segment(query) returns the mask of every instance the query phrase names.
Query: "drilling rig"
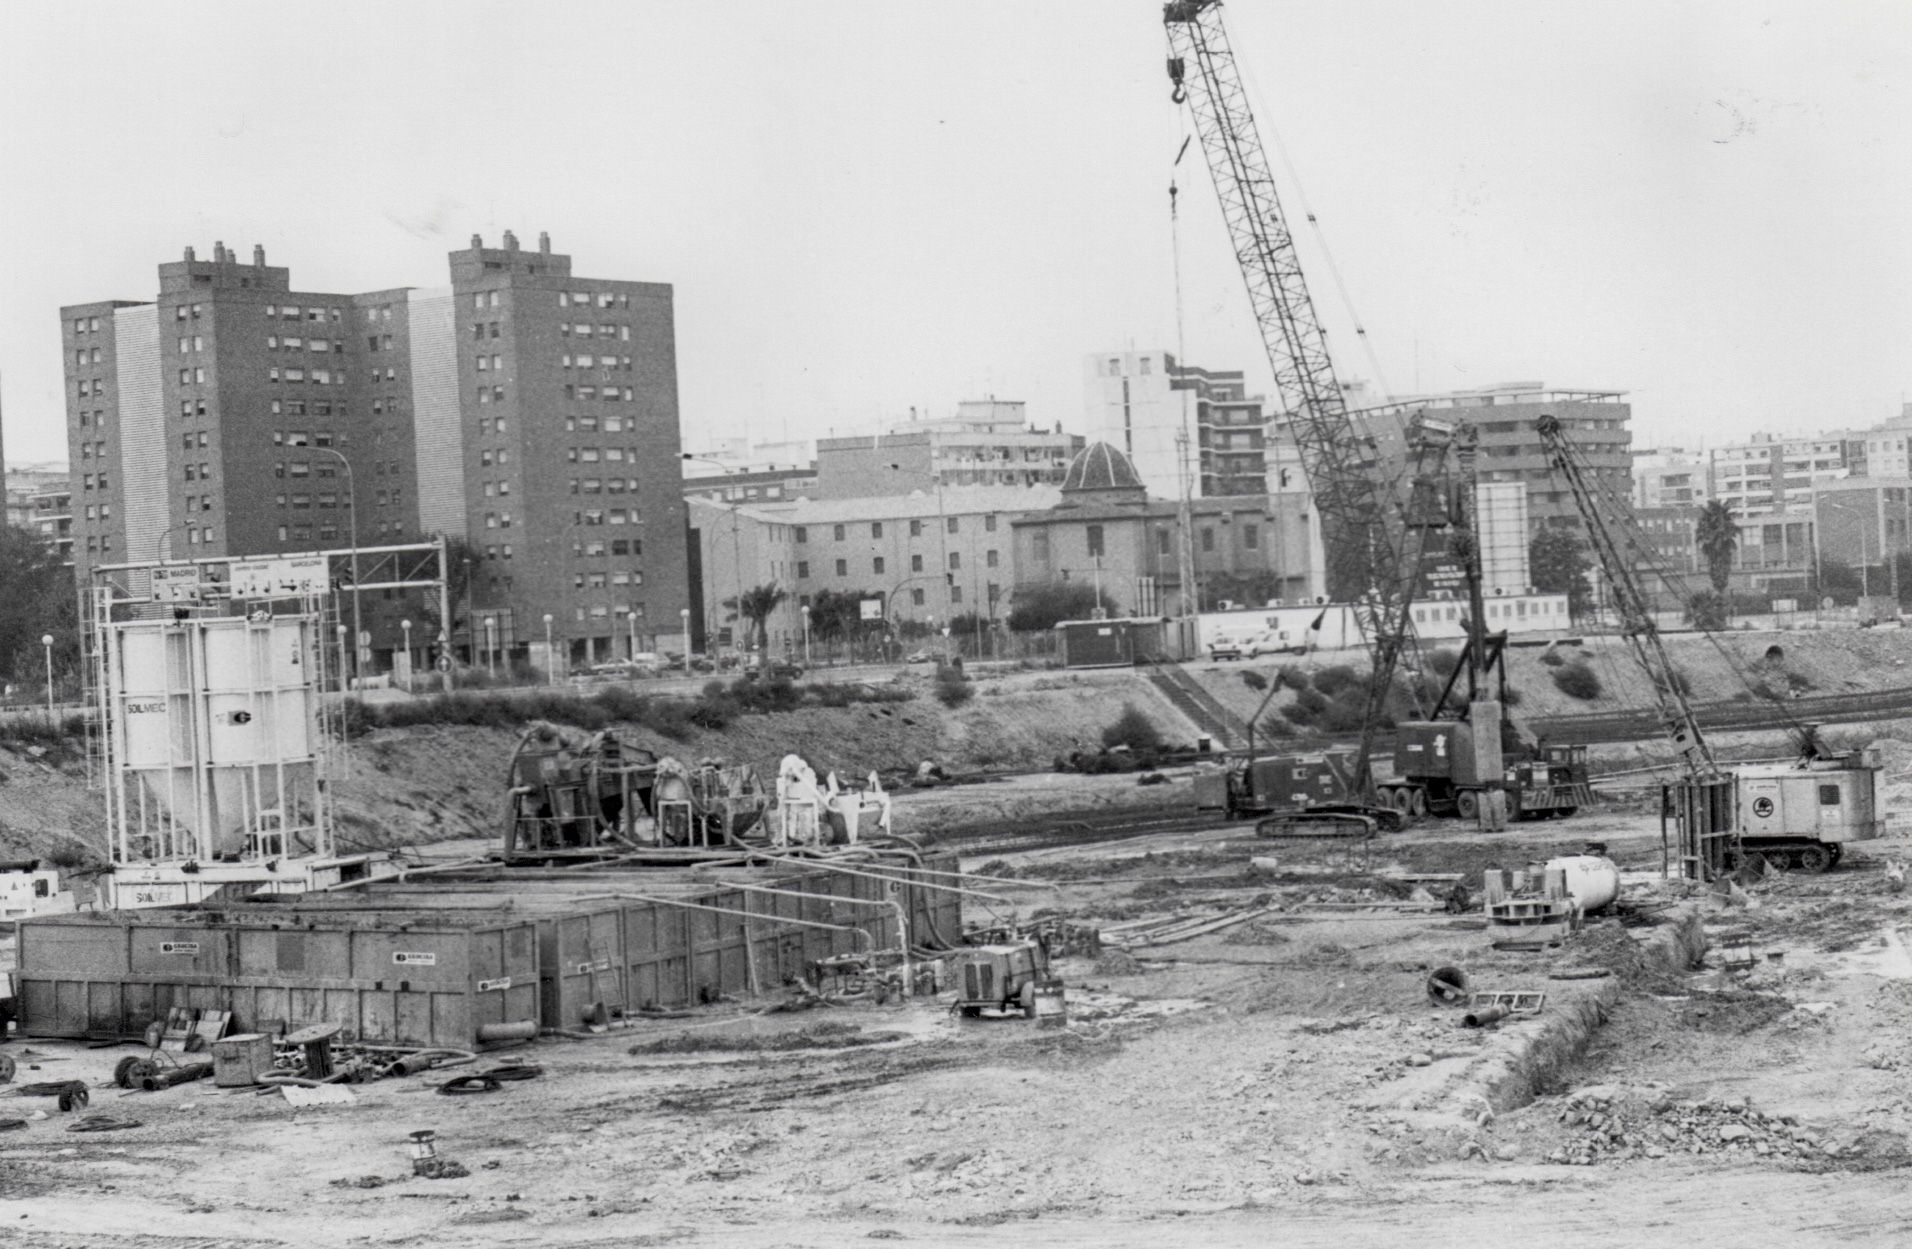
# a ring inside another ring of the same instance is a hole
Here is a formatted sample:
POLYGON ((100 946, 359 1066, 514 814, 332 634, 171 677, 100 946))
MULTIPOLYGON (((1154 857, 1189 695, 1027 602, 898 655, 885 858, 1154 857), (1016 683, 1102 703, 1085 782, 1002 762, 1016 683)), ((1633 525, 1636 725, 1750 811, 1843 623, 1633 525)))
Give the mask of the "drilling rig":
POLYGON ((1839 753, 1827 749, 1813 724, 1791 724, 1799 754, 1794 761, 1722 768, 1708 743, 1657 624, 1638 568, 1651 559, 1651 545, 1626 532, 1625 510, 1607 498, 1569 431, 1553 415, 1543 415, 1535 424, 1552 469, 1567 485, 1608 583, 1609 597, 1630 655, 1647 677, 1665 733, 1680 757, 1683 778, 1664 788, 1662 813, 1677 829, 1681 875, 1704 880, 1759 863, 1823 873, 1837 864, 1847 843, 1877 838, 1884 832, 1875 789, 1881 760, 1876 749, 1839 753))

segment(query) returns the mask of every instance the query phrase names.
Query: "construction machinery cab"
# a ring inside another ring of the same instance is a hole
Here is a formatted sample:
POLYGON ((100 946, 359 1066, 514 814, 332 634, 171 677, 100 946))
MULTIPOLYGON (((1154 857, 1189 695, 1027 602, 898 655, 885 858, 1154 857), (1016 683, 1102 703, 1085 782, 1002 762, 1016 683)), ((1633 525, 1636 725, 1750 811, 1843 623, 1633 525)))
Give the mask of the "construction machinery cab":
POLYGON ((986 1010, 1005 1013, 1018 1011, 1029 1019, 1036 1016, 1037 988, 1049 981, 1049 961, 1044 944, 1034 939, 1023 939, 1012 942, 974 946, 963 949, 954 957, 957 964, 957 999, 952 1008, 962 1017, 976 1017, 986 1010))

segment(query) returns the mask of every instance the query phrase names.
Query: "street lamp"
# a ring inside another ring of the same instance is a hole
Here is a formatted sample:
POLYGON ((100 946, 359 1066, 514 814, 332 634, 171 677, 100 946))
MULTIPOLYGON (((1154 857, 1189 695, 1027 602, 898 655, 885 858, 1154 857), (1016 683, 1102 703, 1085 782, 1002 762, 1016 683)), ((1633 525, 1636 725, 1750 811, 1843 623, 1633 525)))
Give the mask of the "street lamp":
POLYGON ((340 666, 339 675, 339 691, 343 694, 347 689, 347 666, 346 651, 348 627, 340 623, 336 628, 336 636, 338 641, 340 666))
POLYGON ((687 678, 691 672, 691 637, 690 612, 689 607, 680 608, 680 621, 683 635, 684 669, 687 678))
POLYGON ((806 668, 811 667, 811 606, 805 603, 800 609, 802 618, 804 653, 804 663, 806 668))
POLYGON ((553 615, 547 612, 543 614, 542 620, 544 627, 546 647, 547 675, 547 684, 556 685, 556 664, 552 637, 553 615))
POLYGON ((345 472, 350 552, 350 574, 352 582, 353 640, 352 669, 357 674, 360 649, 364 644, 365 637, 362 626, 359 580, 355 482, 351 463, 341 452, 333 448, 313 447, 312 452, 334 456, 339 461, 345 472))
POLYGON ((408 617, 400 621, 404 649, 406 657, 406 684, 409 691, 413 682, 413 665, 414 657, 410 640, 412 624, 408 617))
POLYGON ((44 634, 41 639, 45 657, 47 712, 49 724, 53 724, 54 716, 53 677, 51 652, 54 641, 52 634, 44 634))
POLYGON ((488 615, 484 620, 485 643, 485 658, 488 675, 495 678, 496 672, 494 660, 496 623, 496 615, 488 615))

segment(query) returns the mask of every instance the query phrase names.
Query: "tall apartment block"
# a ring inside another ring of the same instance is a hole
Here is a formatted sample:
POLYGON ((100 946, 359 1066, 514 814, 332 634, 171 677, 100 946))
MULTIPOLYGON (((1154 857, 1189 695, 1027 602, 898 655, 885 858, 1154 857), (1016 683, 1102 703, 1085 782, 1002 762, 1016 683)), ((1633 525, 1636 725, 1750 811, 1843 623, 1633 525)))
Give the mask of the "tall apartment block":
POLYGON ((1554 415, 1585 457, 1592 482, 1615 511, 1630 510, 1632 494, 1630 408, 1623 391, 1551 390, 1539 382, 1519 382, 1474 390, 1419 397, 1355 411, 1350 415, 1386 443, 1413 417, 1423 413, 1433 420, 1473 423, 1479 435, 1478 480, 1484 483, 1521 483, 1526 487, 1528 526, 1535 535, 1544 528, 1563 528, 1578 532, 1584 527, 1567 485, 1553 473, 1535 426, 1540 415, 1554 415))
MULTIPOLYGON (((248 264, 220 244, 206 261, 187 248, 183 260, 160 265, 157 301, 106 301, 63 308, 76 573, 84 583, 92 566, 157 558, 240 557, 347 547, 354 534, 361 548, 443 537, 465 541, 471 565, 453 573, 466 587, 453 649, 470 658, 491 639, 508 656, 551 633, 577 663, 607 659, 679 636, 688 592, 671 286, 579 277, 543 235, 537 251, 523 250, 508 231, 501 247, 472 246, 450 254, 450 285, 343 295, 293 290, 288 269, 268 266, 259 247, 248 264)), ((399 645, 397 613, 366 604, 369 648, 380 657, 399 645)))

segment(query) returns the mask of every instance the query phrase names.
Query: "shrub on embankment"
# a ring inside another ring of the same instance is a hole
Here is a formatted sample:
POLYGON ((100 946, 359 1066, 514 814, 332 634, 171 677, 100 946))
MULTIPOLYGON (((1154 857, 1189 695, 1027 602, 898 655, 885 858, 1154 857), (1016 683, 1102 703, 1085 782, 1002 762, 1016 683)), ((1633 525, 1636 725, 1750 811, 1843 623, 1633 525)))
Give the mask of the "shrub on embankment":
POLYGON ((824 683, 800 685, 783 678, 759 681, 741 678, 728 682, 712 680, 694 697, 643 694, 623 686, 611 686, 587 695, 555 690, 517 693, 464 691, 398 702, 370 704, 349 698, 345 704, 346 737, 357 737, 376 729, 434 725, 458 725, 515 729, 532 720, 546 720, 593 732, 617 723, 637 724, 673 740, 687 737, 692 727, 719 731, 740 716, 799 710, 806 707, 842 707, 860 703, 899 703, 914 697, 906 690, 874 686, 824 683))

